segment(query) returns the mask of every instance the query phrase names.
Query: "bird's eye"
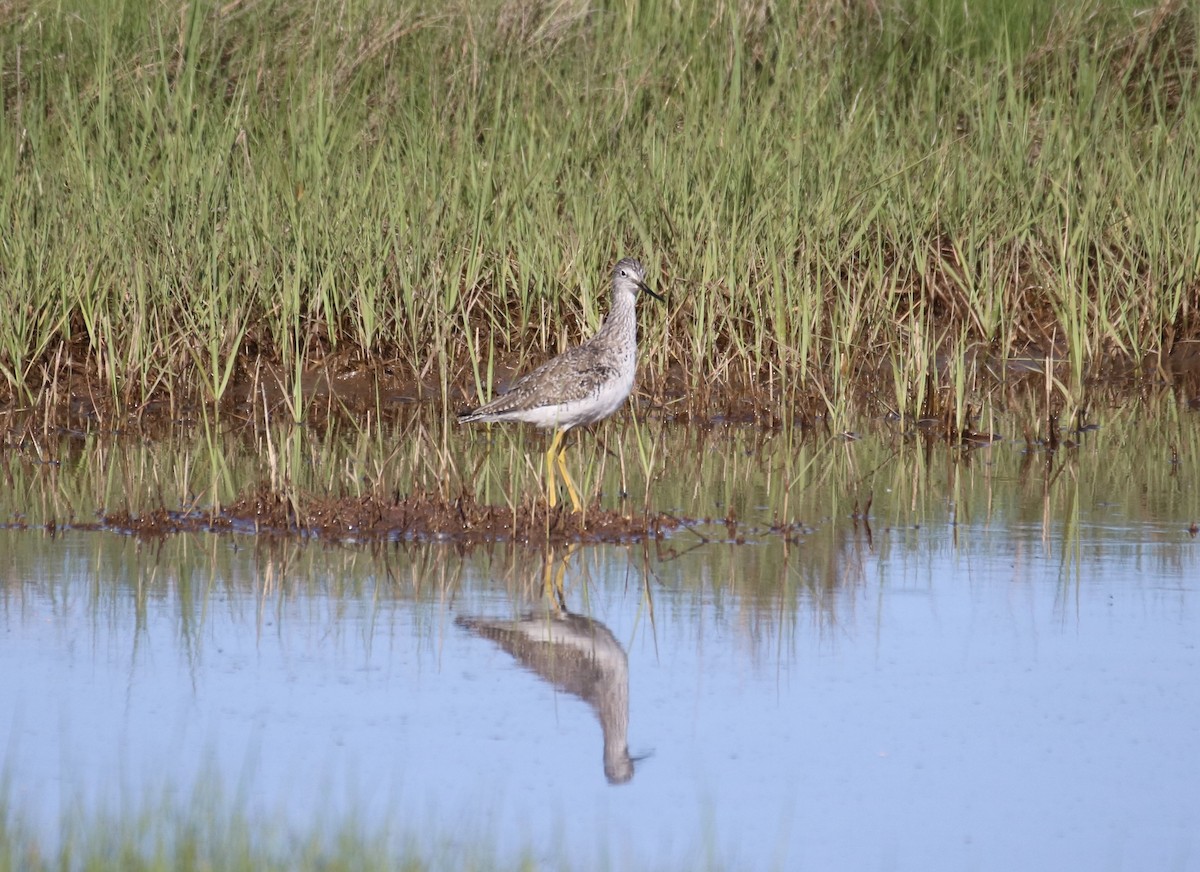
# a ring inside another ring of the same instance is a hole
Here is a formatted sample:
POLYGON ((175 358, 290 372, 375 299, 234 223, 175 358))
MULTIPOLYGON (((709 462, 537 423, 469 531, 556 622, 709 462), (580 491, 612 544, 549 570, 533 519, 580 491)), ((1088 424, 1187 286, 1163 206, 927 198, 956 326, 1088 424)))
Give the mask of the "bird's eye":
POLYGON ((628 274, 626 270, 622 269, 619 274, 623 277, 628 277, 628 274))

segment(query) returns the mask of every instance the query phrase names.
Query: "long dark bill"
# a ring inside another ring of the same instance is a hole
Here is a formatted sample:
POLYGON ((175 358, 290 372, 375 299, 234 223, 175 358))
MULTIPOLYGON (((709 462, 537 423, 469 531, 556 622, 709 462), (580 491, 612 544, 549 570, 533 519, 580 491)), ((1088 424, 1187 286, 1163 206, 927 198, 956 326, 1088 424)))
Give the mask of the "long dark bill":
POLYGON ((665 302, 665 297, 655 292, 647 285, 643 282, 639 280, 638 284, 639 290, 662 302, 665 302))

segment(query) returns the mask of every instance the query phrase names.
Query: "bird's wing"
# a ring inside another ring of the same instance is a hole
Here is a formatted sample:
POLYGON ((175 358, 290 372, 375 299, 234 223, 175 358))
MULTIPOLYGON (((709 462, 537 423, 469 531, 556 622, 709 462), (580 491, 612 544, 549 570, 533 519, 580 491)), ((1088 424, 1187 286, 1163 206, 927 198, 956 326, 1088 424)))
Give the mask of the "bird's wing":
POLYGON ((590 345, 586 343, 570 349, 522 377, 506 392, 505 396, 518 395, 527 393, 544 394, 546 385, 555 385, 555 395, 562 400, 577 399, 592 395, 605 383, 617 377, 620 372, 590 345))

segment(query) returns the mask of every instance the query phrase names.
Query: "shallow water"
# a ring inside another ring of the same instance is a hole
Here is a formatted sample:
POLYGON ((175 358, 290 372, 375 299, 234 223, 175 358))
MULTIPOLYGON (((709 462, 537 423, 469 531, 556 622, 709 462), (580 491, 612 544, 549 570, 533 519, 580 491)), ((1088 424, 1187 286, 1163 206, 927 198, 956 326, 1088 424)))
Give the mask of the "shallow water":
MULTIPOLYGON (((61 817, 217 781, 250 813, 282 817, 300 829, 350 817, 364 826, 492 846, 501 855, 581 868, 789 868, 916 869, 1200 869, 1200 617, 1193 442, 1167 437, 1184 462, 1164 462, 1166 448, 1130 427, 1067 454, 1033 456, 1009 442, 969 456, 899 451, 875 435, 849 445, 832 440, 789 455, 796 468, 834 470, 826 488, 798 488, 791 509, 806 531, 788 540, 765 529, 781 512, 776 484, 726 474, 705 492, 708 513, 736 502, 743 525, 683 529, 661 543, 543 550, 504 545, 463 551, 452 544, 323 545, 231 535, 187 535, 146 542, 113 533, 0 531, 0 736, 13 810, 53 840, 61 817), (558 573, 571 625, 552 603, 558 573), (536 618, 514 642, 518 617, 536 618), (872 479, 867 523, 862 480, 872 479)), ((720 460, 779 473, 781 459, 752 446, 720 460)), ((690 482, 662 486, 682 502, 690 482)))

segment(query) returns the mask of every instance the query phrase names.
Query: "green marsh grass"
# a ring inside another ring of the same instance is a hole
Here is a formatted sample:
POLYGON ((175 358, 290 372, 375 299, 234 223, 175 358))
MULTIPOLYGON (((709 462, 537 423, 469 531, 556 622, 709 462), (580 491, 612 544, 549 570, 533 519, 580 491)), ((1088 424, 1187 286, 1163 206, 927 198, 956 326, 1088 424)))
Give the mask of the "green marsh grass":
POLYGON ((174 788, 161 789, 161 797, 148 790, 144 799, 118 803, 118 808, 65 812, 56 837, 50 840, 21 818, 12 800, 12 785, 0 782, 7 795, 0 802, 0 872, 45 872, 80 869, 92 872, 181 872, 209 870, 268 872, 272 870, 383 870, 403 872, 450 869, 475 870, 534 870, 540 866, 531 859, 501 859, 485 839, 414 832, 402 837, 381 826, 371 833, 350 815, 339 825, 316 819, 307 831, 244 808, 246 798, 219 786, 213 777, 184 796, 174 788))
MULTIPOLYGON (((153 403, 222 405, 266 363, 279 376, 292 418, 304 421, 314 400, 302 387, 314 369, 339 374, 373 361, 449 412, 493 391, 500 367, 523 369, 591 333, 606 309, 607 270, 621 254, 642 256, 670 304, 642 307, 642 387, 657 398, 680 397, 698 414, 732 393, 770 409, 797 401, 843 424, 856 397, 917 416, 932 362, 952 360, 985 374, 1015 354, 1062 360, 1076 394, 1112 360, 1139 367, 1200 334, 1200 228, 1194 204, 1194 155, 1200 139, 1195 5, 1184 3, 886 0, 882 3, 656 4, 520 0, 395 4, 381 0, 217 4, 136 0, 27 0, 0 6, 0 389, 11 407, 56 404, 83 378, 102 416, 141 416, 153 403)), ((942 369, 958 419, 976 372, 942 369)))

